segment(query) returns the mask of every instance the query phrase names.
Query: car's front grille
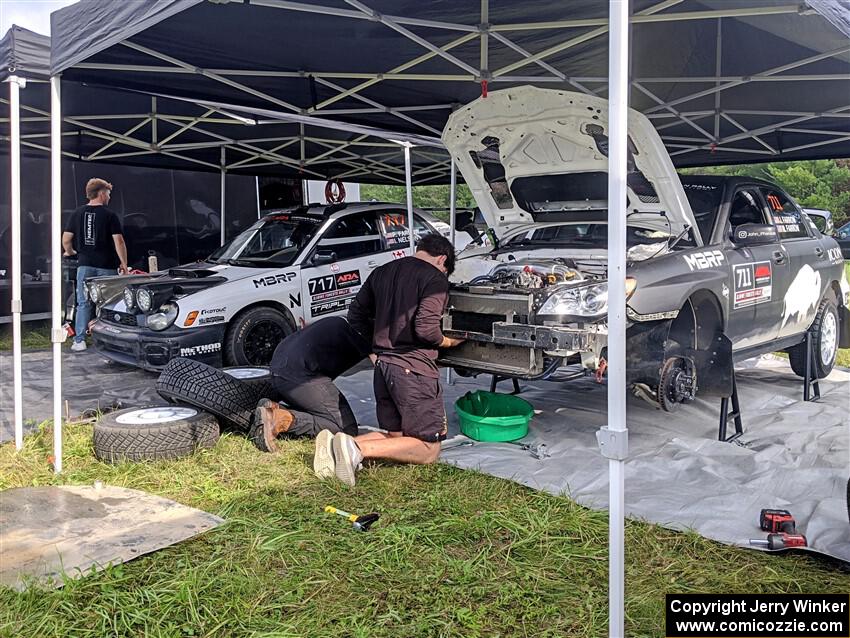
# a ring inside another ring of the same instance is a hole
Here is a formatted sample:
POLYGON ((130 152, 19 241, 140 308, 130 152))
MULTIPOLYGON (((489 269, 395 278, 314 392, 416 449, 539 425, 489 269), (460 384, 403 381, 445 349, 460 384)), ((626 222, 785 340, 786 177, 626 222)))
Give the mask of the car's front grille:
POLYGON ((138 326, 136 316, 132 314, 115 311, 114 310, 102 309, 99 318, 105 322, 127 326, 138 326))

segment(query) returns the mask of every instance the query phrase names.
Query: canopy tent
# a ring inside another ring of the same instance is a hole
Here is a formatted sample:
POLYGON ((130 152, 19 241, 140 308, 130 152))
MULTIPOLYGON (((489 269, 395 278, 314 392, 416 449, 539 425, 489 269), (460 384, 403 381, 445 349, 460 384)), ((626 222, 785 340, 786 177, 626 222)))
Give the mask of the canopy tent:
MULTIPOLYGON (((282 0, 160 0, 143 3, 118 3, 96 0, 80 2, 53 14, 52 69, 67 79, 143 91, 317 116, 430 135, 442 128, 452 108, 480 96, 482 88, 527 83, 605 94, 607 79, 607 20, 604 5, 595 0, 573 0, 566 15, 562 4, 547 2, 419 2, 412 0, 315 0, 307 3, 282 0)), ((637 0, 633 1, 630 105, 648 115, 661 133, 675 163, 680 166, 850 156, 850 102, 846 88, 850 75, 850 10, 844 0, 809 0, 804 4, 779 0, 637 0)))

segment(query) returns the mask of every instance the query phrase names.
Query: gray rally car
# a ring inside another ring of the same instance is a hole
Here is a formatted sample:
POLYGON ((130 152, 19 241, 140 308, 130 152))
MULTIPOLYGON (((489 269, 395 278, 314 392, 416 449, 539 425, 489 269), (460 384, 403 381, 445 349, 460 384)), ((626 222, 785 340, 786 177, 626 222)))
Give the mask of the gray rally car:
MULTIPOLYGON (((645 116, 630 110, 627 194, 627 379, 630 385, 668 411, 699 393, 731 395, 734 362, 769 351, 787 350, 794 373, 804 375, 807 331, 814 339, 814 374, 821 379, 833 368, 838 347, 850 345, 849 289, 838 244, 807 221, 798 205, 777 186, 757 179, 713 176, 678 176, 657 132, 645 116)), ((544 378, 566 363, 603 373, 607 339, 607 101, 571 92, 520 87, 493 92, 452 114, 443 136, 497 241, 495 246, 472 247, 460 254, 444 325, 448 334, 468 339, 462 346, 443 352, 442 362, 467 373, 485 372, 507 377, 544 378)))

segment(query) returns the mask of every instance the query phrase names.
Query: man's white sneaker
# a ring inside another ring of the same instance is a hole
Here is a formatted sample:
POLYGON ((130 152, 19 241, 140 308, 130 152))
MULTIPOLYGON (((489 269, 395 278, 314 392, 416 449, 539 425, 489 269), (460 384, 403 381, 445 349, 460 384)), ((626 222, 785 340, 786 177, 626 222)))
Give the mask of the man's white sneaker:
POLYGON ((338 479, 349 486, 354 486, 356 481, 355 474, 358 467, 363 459, 362 453, 354 438, 344 433, 337 433, 333 439, 333 452, 335 460, 335 474, 338 479))
POLYGON ((87 350, 87 345, 85 341, 74 341, 72 344, 70 349, 75 352, 79 352, 87 350))
POLYGON ((335 476, 335 463, 332 446, 334 435, 330 430, 323 430, 316 436, 313 466, 314 472, 317 477, 321 479, 331 478, 335 476))

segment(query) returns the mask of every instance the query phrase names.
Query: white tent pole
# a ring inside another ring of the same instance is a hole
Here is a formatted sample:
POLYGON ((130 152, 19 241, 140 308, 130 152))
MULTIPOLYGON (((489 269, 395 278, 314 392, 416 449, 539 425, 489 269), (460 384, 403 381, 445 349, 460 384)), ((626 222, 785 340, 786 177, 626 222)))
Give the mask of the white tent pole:
MULTIPOLYGON (((450 214, 449 222, 450 226, 450 241, 453 248, 455 247, 456 235, 455 227, 456 221, 456 166, 454 156, 451 155, 450 168, 449 212, 450 214)), ((446 380, 449 385, 453 385, 453 370, 449 366, 446 371, 446 380)))
POLYGON ((226 165, 225 148, 223 145, 220 150, 221 181, 220 188, 220 223, 221 227, 220 232, 220 245, 224 245, 226 240, 226 236, 225 232, 226 228, 226 165))
POLYGON ((406 190, 406 204, 408 217, 409 233, 411 256, 415 254, 415 243, 414 228, 413 209, 412 186, 411 151, 411 147, 410 143, 404 143, 405 178, 406 190))
POLYGON ((255 189, 257 209, 257 219, 261 219, 261 206, 260 201, 259 184, 259 180, 258 176, 255 176, 255 189))
POLYGON ((25 87, 25 79, 10 75, 8 80, 10 95, 10 155, 11 189, 11 225, 12 261, 11 268, 12 290, 11 308, 13 327, 13 392, 15 445, 17 450, 21 450, 23 445, 21 334, 22 293, 21 288, 21 214, 20 115, 19 89, 25 87))
POLYGON ((61 91, 61 78, 57 75, 50 78, 51 92, 51 224, 52 240, 51 263, 52 311, 52 326, 51 335, 53 354, 53 384, 54 468, 56 475, 62 472, 62 370, 61 366, 62 344, 65 339, 65 334, 61 326, 62 300, 62 257, 63 251, 61 239, 62 230, 61 217, 61 142, 62 138, 61 91))
POLYGON ((628 450, 628 431, 626 425, 626 341, 625 307, 626 303, 625 275, 627 198, 626 191, 628 117, 628 88, 629 50, 628 46, 629 0, 609 0, 609 115, 608 196, 608 304, 608 387, 608 425, 597 433, 603 455, 609 458, 609 637, 614 638, 624 637, 624 490, 625 460, 628 450))

